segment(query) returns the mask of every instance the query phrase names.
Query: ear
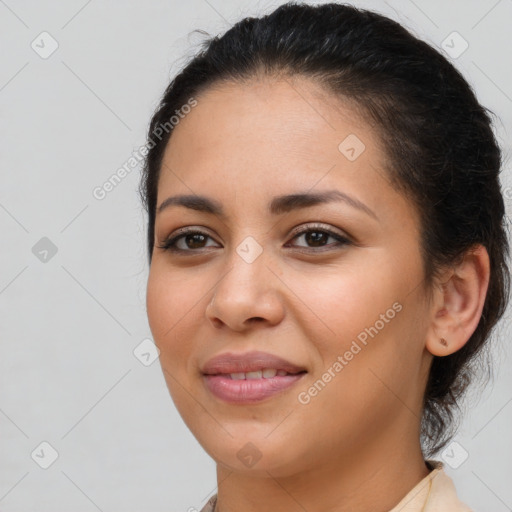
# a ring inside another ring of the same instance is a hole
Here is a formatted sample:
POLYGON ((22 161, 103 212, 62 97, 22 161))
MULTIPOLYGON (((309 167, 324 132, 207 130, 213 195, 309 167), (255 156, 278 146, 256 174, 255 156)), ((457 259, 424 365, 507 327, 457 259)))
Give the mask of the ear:
POLYGON ((427 350, 435 356, 444 356, 454 353, 464 346, 476 329, 480 320, 487 292, 490 272, 490 263, 487 251, 482 245, 478 245, 466 253, 461 264, 448 270, 436 287, 432 304, 430 326, 427 333, 426 344, 427 350))

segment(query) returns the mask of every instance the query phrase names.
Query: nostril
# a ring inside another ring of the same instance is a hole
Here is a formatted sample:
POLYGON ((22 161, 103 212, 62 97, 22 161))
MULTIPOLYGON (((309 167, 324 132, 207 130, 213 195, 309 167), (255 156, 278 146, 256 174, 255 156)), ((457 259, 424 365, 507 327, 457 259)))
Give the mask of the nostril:
POLYGON ((262 321, 263 321, 265 320, 261 317, 253 317, 249 319, 250 322, 254 322, 258 323, 262 321))
POLYGON ((223 323, 222 321, 217 318, 213 318, 212 320, 211 318, 212 323, 215 328, 219 328, 222 327, 223 323))

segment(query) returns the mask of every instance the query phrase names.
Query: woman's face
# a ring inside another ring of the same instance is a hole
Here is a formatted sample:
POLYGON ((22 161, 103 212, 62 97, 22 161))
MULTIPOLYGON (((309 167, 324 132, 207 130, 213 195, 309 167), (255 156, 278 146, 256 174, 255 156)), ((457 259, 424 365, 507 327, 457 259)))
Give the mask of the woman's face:
POLYGON ((198 103, 175 128, 165 153, 158 189, 157 208, 172 196, 193 195, 207 198, 215 207, 210 211, 202 201, 171 201, 156 215, 155 244, 147 288, 148 319, 170 393, 185 422, 207 452, 220 464, 240 471, 266 472, 278 477, 343 461, 350 465, 372 452, 391 457, 397 440, 417 439, 422 397, 428 371, 429 355, 425 350, 428 310, 424 295, 417 212, 409 201, 392 188, 383 167, 384 153, 376 134, 348 104, 342 104, 305 79, 218 86, 196 98, 198 103), (174 251, 158 247, 178 234, 174 251), (182 234, 183 227, 197 234, 182 234), (325 195, 324 200, 305 197, 325 195))

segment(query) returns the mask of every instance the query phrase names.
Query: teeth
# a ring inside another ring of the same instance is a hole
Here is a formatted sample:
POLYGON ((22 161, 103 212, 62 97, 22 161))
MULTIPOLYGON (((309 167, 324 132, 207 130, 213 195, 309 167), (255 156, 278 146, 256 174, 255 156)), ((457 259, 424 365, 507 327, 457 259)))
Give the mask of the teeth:
POLYGON ((258 371, 249 372, 243 373, 245 372, 231 373, 230 375, 233 380, 241 380, 248 379, 246 380, 255 379, 268 378, 272 378, 278 375, 282 376, 287 375, 287 372, 283 370, 278 370, 269 368, 258 371))

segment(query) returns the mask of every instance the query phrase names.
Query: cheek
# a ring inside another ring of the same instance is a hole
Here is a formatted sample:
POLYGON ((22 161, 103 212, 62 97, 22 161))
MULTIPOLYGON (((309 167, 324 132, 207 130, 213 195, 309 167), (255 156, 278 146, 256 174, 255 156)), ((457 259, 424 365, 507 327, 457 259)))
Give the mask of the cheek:
POLYGON ((319 363, 314 370, 315 378, 327 381, 325 388, 329 388, 329 392, 324 392, 322 382, 317 387, 321 390, 322 398, 316 402, 328 406, 328 402, 344 404, 353 411, 363 409, 368 402, 379 401, 380 392, 392 401, 393 397, 385 387, 399 388, 416 371, 421 353, 421 327, 417 322, 418 305, 414 294, 410 294, 409 283, 412 278, 405 265, 397 265, 395 261, 383 257, 349 266, 351 270, 339 268, 312 277, 297 279, 297 295, 305 298, 302 319, 302 330, 315 346, 319 363), (332 374, 324 374, 330 368, 332 374))
POLYGON ((304 315, 299 315, 308 320, 303 322, 303 329, 308 333, 307 337, 315 343, 320 353, 326 355, 341 354, 350 347, 351 341, 358 338, 362 341, 369 337, 367 330, 377 323, 378 331, 388 331, 393 318, 398 316, 393 306, 400 298, 401 279, 391 267, 383 264, 377 266, 373 260, 366 263, 340 265, 318 269, 313 275, 297 274, 293 280, 294 284, 293 291, 301 298, 304 315), (384 315, 385 324, 380 318, 384 315))
POLYGON ((193 340, 187 331, 188 327, 194 323, 193 319, 199 309, 200 295, 193 293, 194 287, 192 281, 181 279, 178 272, 163 271, 158 264, 152 265, 148 279, 146 301, 148 321, 155 343, 161 351, 161 360, 176 360, 190 349, 193 340), (183 340, 190 341, 184 344, 183 340), (174 357, 169 357, 170 353, 174 357))
POLYGON ((200 306, 198 299, 190 290, 195 290, 190 279, 186 280, 180 278, 178 272, 171 272, 167 269, 163 269, 153 260, 148 279, 146 298, 147 315, 154 342, 160 351, 159 359, 170 395, 176 407, 186 422, 189 417, 202 417, 203 411, 195 409, 194 400, 190 400, 190 391, 193 387, 190 377, 189 367, 193 350, 195 346, 194 327, 197 323, 197 316, 200 306))

